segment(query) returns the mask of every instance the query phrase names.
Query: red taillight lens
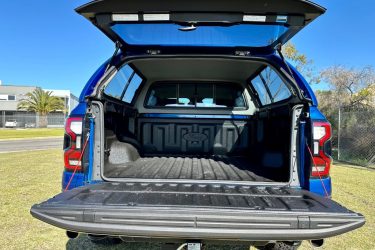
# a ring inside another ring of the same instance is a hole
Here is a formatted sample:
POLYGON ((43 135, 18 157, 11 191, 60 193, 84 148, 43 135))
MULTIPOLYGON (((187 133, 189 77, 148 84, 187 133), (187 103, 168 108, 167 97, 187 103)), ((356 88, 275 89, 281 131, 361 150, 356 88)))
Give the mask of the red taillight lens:
POLYGON ((65 168, 72 171, 77 168, 79 172, 81 169, 81 162, 79 159, 82 151, 81 147, 82 135, 82 118, 76 117, 67 118, 65 125, 64 148, 64 158, 65 168))
POLYGON ((330 152, 331 127, 330 123, 326 122, 313 122, 313 159, 313 163, 311 175, 318 177, 328 176, 330 171, 331 159, 330 152))

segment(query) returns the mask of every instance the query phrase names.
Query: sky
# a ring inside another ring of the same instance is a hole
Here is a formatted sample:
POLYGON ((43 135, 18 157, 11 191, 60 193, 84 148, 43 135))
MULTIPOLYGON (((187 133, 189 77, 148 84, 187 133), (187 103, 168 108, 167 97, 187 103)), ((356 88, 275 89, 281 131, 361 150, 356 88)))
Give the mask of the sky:
MULTIPOLYGON (((5 84, 40 86, 47 89, 70 89, 77 97, 87 81, 94 72, 114 51, 114 44, 88 21, 74 11, 75 8, 89 1, 87 0, 37 0, 33 1, 25 0, 14 0, 10 1, 0 1, 0 80, 5 84)), ((298 50, 314 61, 314 66, 318 71, 330 66, 338 64, 350 67, 375 66, 375 20, 373 12, 375 5, 375 0, 346 1, 338 0, 315 0, 315 2, 327 8, 327 12, 312 23, 299 33, 292 40, 298 50)), ((326 89, 326 84, 313 85, 313 89, 326 89)))

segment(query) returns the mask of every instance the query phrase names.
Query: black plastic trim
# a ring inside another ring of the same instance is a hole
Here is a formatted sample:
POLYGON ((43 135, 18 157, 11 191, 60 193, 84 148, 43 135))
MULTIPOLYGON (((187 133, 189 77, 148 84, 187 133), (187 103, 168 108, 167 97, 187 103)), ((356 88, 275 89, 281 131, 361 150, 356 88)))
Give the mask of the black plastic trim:
POLYGON ((173 12, 193 12, 230 13, 243 13, 262 14, 266 13, 285 14, 289 13, 310 14, 320 15, 324 13, 326 9, 308 0, 268 0, 266 5, 264 0, 253 0, 250 2, 246 0, 239 0, 232 2, 224 0, 209 0, 199 1, 195 0, 191 2, 187 2, 183 0, 169 0, 161 2, 157 2, 150 0, 130 0, 125 3, 121 0, 96 0, 81 6, 76 9, 77 12, 88 17, 98 13, 132 13, 145 12, 154 13, 158 10, 158 13, 173 12))
POLYGON ((240 185, 217 185, 158 183, 103 183, 78 188, 62 193, 47 201, 32 207, 31 214, 38 219, 58 227, 71 231, 98 234, 132 236, 136 237, 198 239, 219 241, 226 240, 248 241, 253 240, 298 240, 319 239, 338 235, 361 227, 365 222, 364 217, 345 208, 333 201, 316 195, 304 190, 285 187, 263 187, 240 185))
MULTIPOLYGON (((297 95, 294 99, 293 95, 289 98, 276 103, 271 104, 263 106, 264 108, 268 108, 271 106, 279 104, 286 104, 289 102, 295 101, 295 103, 299 103, 302 101, 306 101, 305 97, 301 93, 298 85, 288 77, 287 71, 280 70, 280 67, 273 62, 262 57, 256 56, 249 57, 237 56, 233 56, 217 54, 212 55, 206 54, 194 54, 190 55, 184 54, 177 54, 175 55, 160 55, 154 56, 146 55, 128 56, 121 59, 116 68, 119 68, 126 64, 132 64, 132 61, 140 59, 165 58, 215 58, 243 60, 248 60, 263 63, 271 67, 279 74, 292 90, 294 90, 297 95)), ((102 89, 102 87, 108 80, 108 76, 113 74, 114 70, 109 70, 107 75, 103 76, 103 80, 99 81, 97 86, 91 96, 94 97, 98 95, 98 89, 102 89)), ((255 103, 258 104, 258 107, 262 107, 258 97, 256 96, 256 92, 252 85, 248 83, 250 92, 249 90, 250 95, 255 103)), ((140 89, 143 87, 144 83, 142 83, 140 89)), ((139 75, 143 77, 143 75, 139 75)))

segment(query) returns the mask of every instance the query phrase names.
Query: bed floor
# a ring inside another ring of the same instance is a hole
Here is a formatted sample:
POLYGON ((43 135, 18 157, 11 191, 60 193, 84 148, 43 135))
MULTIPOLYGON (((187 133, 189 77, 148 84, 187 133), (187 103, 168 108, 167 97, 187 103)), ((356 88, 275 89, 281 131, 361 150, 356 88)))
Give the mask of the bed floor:
POLYGON ((122 164, 114 164, 106 163, 104 175, 108 178, 129 178, 152 179, 186 179, 209 180, 253 181, 266 182, 278 181, 280 182, 287 181, 285 170, 281 170, 270 168, 266 168, 252 163, 251 160, 245 157, 231 157, 221 156, 201 157, 171 156, 169 157, 143 157, 133 162, 122 164))

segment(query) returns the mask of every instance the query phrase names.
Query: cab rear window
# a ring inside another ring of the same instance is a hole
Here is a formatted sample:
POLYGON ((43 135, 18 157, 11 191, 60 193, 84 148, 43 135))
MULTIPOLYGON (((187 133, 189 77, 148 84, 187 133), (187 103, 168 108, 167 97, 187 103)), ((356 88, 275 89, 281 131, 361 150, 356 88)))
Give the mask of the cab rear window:
POLYGON ((157 83, 152 85, 148 92, 145 103, 145 107, 161 107, 204 108, 218 108, 241 109, 247 108, 244 96, 244 89, 240 85, 231 83, 157 83))

